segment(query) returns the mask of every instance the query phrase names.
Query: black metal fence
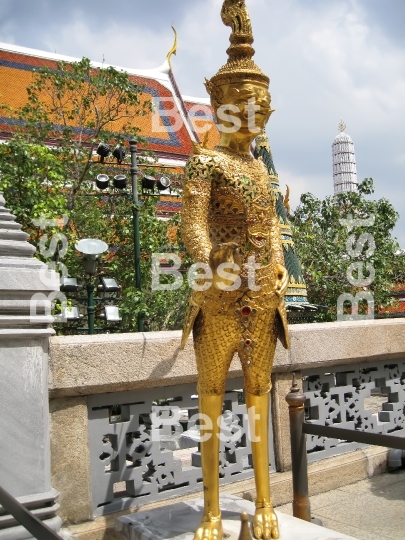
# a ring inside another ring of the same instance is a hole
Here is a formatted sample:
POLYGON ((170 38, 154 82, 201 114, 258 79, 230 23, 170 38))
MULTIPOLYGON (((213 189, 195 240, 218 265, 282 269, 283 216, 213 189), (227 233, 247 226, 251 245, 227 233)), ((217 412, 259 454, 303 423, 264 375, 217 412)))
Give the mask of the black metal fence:
POLYGON ((294 376, 290 392, 286 397, 289 408, 292 466, 293 498, 293 516, 311 522, 311 516, 308 486, 307 455, 306 446, 306 435, 313 435, 372 445, 383 446, 396 449, 405 450, 405 438, 392 435, 379 434, 356 430, 346 429, 321 425, 313 423, 305 422, 305 407, 306 395, 299 389, 294 376))

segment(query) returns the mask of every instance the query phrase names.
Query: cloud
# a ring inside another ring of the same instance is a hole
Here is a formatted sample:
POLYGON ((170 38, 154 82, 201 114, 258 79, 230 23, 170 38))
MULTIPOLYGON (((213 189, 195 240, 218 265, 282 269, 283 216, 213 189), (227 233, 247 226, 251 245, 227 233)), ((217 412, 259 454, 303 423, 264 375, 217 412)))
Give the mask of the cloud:
MULTIPOLYGON (((282 0, 247 0, 255 36, 256 62, 271 78, 272 105, 277 109, 269 123, 268 130, 276 166, 280 173, 280 181, 290 183, 293 205, 298 192, 311 191, 320 198, 333 193, 331 147, 340 118, 344 119, 355 144, 359 180, 365 177, 374 177, 377 197, 387 196, 400 212, 405 205, 404 180, 405 152, 405 36, 402 23, 405 11, 404 0, 282 0)), ((178 55, 172 61, 179 88, 186 95, 205 96, 204 77, 211 77, 226 60, 226 51, 230 31, 220 21, 221 0, 156 0, 152 3, 112 4, 106 0, 71 0, 64 4, 50 0, 38 0, 34 3, 23 0, 2 0, 0 7, 0 40, 77 57, 87 56, 99 62, 104 56, 107 62, 123 67, 152 68, 162 64, 173 41, 170 25, 173 21, 179 33, 178 55)), ((405 217, 396 228, 405 248, 405 217)))
POLYGON ((143 28, 137 27, 124 27, 120 24, 112 22, 109 26, 108 31, 96 34, 91 32, 86 22, 82 20, 75 20, 63 28, 57 37, 52 35, 44 40, 47 50, 53 51, 56 49, 59 54, 67 54, 74 57, 80 58, 85 55, 94 61, 102 62, 104 57, 105 62, 121 67, 145 69, 157 67, 162 64, 173 43, 173 32, 170 26, 158 35, 148 27, 143 28), (71 36, 75 36, 74 41, 71 36))

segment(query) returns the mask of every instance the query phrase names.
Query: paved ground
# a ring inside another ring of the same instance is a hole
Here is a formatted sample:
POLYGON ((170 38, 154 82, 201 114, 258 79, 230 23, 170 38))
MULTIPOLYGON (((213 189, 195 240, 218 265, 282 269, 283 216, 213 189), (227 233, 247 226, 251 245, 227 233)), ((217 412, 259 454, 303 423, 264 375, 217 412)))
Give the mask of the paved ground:
MULTIPOLYGON (((359 540, 405 540, 405 469, 401 469, 394 472, 381 475, 349 485, 344 487, 311 497, 311 511, 313 516, 322 520, 324 526, 336 531, 352 536, 359 540)), ((279 511, 292 514, 291 504, 276 507, 279 511)))

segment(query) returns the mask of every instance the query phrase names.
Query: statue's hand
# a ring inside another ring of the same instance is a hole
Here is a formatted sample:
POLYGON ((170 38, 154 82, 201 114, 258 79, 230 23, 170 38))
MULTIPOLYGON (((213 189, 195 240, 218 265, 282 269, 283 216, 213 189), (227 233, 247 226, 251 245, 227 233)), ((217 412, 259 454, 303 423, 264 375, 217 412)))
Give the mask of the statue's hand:
POLYGON ((227 279, 218 275, 218 269, 220 265, 226 263, 226 265, 222 270, 238 277, 241 271, 241 257, 239 251, 239 245, 234 242, 229 242, 225 243, 215 244, 212 248, 209 257, 209 265, 213 274, 213 284, 215 288, 222 290, 226 290, 226 288, 231 286, 235 283, 235 278, 227 279))
POLYGON ((289 275, 287 269, 283 266, 277 263, 276 268, 276 282, 275 293, 281 298, 284 296, 288 287, 289 281, 289 275))

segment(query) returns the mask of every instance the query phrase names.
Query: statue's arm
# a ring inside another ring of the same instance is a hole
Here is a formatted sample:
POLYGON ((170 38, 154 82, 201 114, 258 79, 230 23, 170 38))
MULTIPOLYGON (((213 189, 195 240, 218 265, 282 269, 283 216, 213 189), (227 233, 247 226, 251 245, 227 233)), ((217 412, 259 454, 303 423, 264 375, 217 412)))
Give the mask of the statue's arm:
POLYGON ((187 250, 194 260, 197 262, 209 263, 209 256, 212 246, 209 235, 208 224, 208 214, 211 195, 211 184, 214 171, 213 165, 210 158, 206 156, 194 156, 188 161, 185 172, 185 179, 182 203, 181 228, 182 239, 187 250))
POLYGON ((288 272, 285 267, 284 256, 279 219, 277 215, 275 200, 271 210, 270 239, 272 254, 272 260, 274 261, 276 274, 276 291, 280 298, 284 296, 288 286, 289 280, 288 272))

